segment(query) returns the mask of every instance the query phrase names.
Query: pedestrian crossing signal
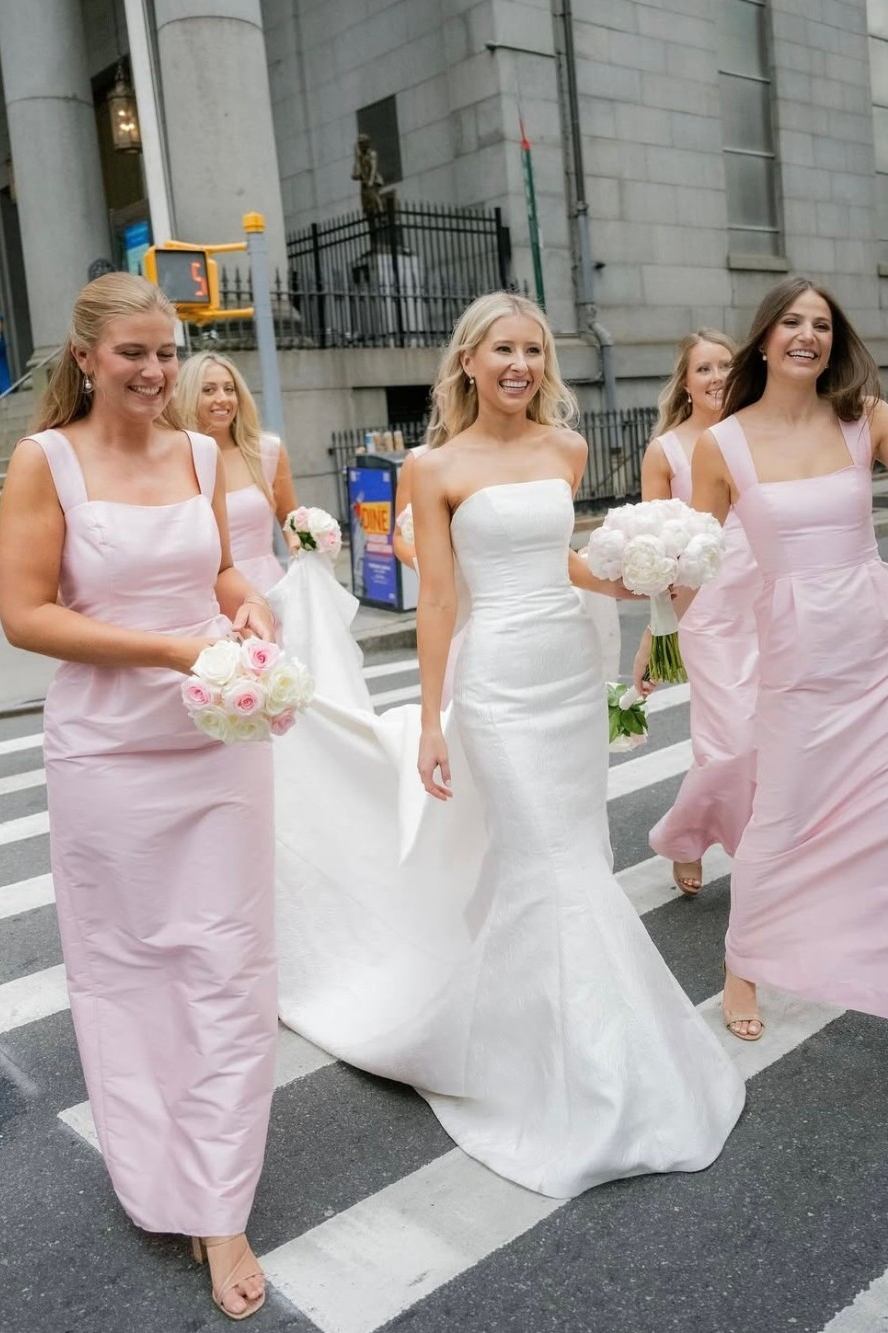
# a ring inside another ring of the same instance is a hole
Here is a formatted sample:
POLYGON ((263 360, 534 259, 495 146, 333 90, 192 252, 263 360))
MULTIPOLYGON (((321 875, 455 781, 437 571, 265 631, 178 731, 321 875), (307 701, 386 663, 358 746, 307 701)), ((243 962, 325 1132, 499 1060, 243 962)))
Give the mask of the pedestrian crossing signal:
POLYGON ((143 261, 144 276, 160 288, 171 301, 178 306, 219 308, 218 268, 206 249, 197 247, 191 248, 169 248, 153 246, 146 251, 143 261))

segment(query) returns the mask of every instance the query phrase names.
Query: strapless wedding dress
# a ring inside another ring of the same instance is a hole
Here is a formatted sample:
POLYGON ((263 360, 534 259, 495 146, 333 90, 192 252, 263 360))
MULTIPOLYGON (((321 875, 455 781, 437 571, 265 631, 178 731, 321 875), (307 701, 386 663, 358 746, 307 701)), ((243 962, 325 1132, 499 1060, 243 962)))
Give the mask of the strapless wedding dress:
MULTIPOLYGON (((702 1169, 717 1156, 743 1105, 744 1087, 727 1056, 672 976, 613 875, 606 809, 608 751, 599 637, 567 576, 567 547, 574 520, 568 483, 555 479, 486 487, 471 495, 453 515, 451 540, 471 602, 446 723, 455 795, 445 806, 426 797, 416 776, 417 707, 399 708, 379 717, 320 696, 277 750, 278 882, 282 1020, 325 1049, 360 1068, 415 1085, 458 1145, 497 1172, 543 1194, 566 1198, 610 1179, 651 1172, 702 1169)), ((283 580, 275 594, 287 635, 304 636, 306 628, 283 580)))

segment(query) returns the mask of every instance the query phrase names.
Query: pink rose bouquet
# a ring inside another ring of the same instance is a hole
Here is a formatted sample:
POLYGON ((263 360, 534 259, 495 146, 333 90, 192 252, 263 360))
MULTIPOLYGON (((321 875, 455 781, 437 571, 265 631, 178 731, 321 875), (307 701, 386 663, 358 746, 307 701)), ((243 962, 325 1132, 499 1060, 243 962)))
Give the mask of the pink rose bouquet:
POLYGON ((191 674, 182 684, 181 693, 187 712, 197 728, 213 739, 226 743, 260 740, 285 734, 312 700, 315 684, 306 667, 296 659, 285 657, 277 643, 250 638, 241 643, 231 639, 220 640, 202 651, 193 665, 191 674))
POLYGON ((342 544, 341 526, 328 512, 320 508, 301 506, 288 514, 283 525, 284 530, 297 538, 297 549, 305 551, 320 551, 334 561, 339 554, 342 544))

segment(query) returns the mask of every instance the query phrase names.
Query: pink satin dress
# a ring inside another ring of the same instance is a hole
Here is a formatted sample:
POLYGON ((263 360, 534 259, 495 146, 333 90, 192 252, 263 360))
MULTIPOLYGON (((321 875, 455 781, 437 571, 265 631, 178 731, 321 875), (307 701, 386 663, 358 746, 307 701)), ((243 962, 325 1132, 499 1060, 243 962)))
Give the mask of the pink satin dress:
MULTIPOLYGON (((273 551, 273 534, 276 517, 265 495, 256 484, 228 491, 226 498, 232 559, 236 567, 258 592, 263 594, 281 578, 285 572, 273 551)), ((260 438, 261 463, 264 476, 270 487, 273 483, 282 445, 277 437, 264 434, 260 438)))
MULTIPOLYGON (((722 567, 716 579, 702 587, 680 622, 679 641, 690 684, 690 727, 693 760, 672 807, 649 833, 651 849, 673 861, 694 862, 712 845, 719 843, 733 856, 751 812, 755 779, 753 729, 758 681, 758 635, 754 606, 761 589, 761 576, 739 517, 731 511, 724 527, 726 549, 722 567)), ((691 465, 677 435, 670 431, 659 439, 672 474, 672 496, 691 503, 691 465)))
MULTIPOLYGON (((276 1054, 276 971, 273 935, 273 787, 270 743, 223 745, 199 733, 184 713, 179 672, 155 668, 117 668, 65 662, 54 676, 45 708, 45 752, 54 884, 73 1021, 101 1149, 118 1197, 132 1220, 148 1231, 205 1235, 234 1234, 244 1230, 263 1160, 276 1054)), ((190 435, 198 493, 179 503, 155 506, 89 500, 75 451, 63 433, 51 429, 34 436, 47 458, 66 523, 59 589, 64 606, 117 627, 177 635, 224 636, 230 627, 214 596, 221 543, 212 506, 218 448, 206 436, 190 435)))
POLYGON ((752 814, 735 856, 726 954, 728 967, 739 977, 780 987, 808 997, 888 1018, 888 570, 879 557, 872 521, 872 457, 868 421, 840 423, 850 456, 849 465, 825 476, 779 482, 760 483, 741 426, 733 416, 712 429, 740 495, 736 507, 765 580, 758 608, 761 651, 760 684, 756 717, 757 781, 752 814))

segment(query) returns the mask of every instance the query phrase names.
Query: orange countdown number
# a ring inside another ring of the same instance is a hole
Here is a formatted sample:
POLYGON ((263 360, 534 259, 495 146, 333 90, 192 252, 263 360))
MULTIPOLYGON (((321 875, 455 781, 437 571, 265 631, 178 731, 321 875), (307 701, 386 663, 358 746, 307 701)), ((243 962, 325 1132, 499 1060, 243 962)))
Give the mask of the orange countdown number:
POLYGON ((199 259, 196 259, 191 262, 191 274, 194 285, 194 298, 198 300, 203 300, 207 299, 209 295, 203 262, 199 259))

